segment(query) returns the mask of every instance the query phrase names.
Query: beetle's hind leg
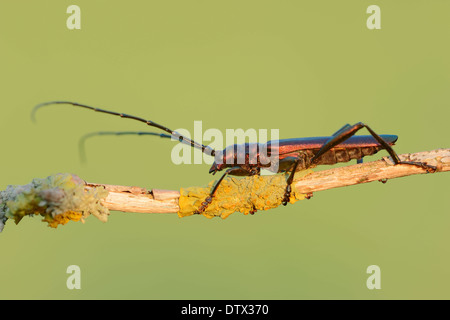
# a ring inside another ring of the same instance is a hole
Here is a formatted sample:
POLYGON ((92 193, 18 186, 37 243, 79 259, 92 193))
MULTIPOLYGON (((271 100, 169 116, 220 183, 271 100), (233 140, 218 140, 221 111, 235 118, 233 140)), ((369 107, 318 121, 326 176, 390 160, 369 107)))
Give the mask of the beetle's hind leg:
POLYGON ((388 152, 392 159, 395 165, 400 164, 404 164, 418 166, 428 171, 426 172, 433 173, 438 169, 435 166, 429 165, 423 162, 403 161, 399 158, 397 154, 389 144, 384 140, 367 125, 361 122, 355 123, 357 124, 351 125, 347 124, 335 133, 331 137, 311 159, 310 164, 314 164, 322 155, 337 145, 353 136, 356 132, 365 127, 369 132, 380 145, 388 152))
MULTIPOLYGON (((392 147, 376 133, 367 125, 361 122, 359 122, 353 125, 347 124, 333 134, 330 138, 319 150, 304 166, 305 169, 315 164, 321 156, 337 145, 347 140, 362 128, 366 128, 373 137, 390 155, 395 165, 401 164, 412 165, 423 168, 429 173, 437 172, 437 167, 428 164, 423 162, 406 161, 402 161, 392 147)), ((295 172, 300 162, 300 157, 294 164, 291 174, 288 179, 284 198, 282 204, 286 205, 289 200, 291 192, 291 186, 295 172)), ((362 163, 362 158, 361 161, 357 161, 362 163)))

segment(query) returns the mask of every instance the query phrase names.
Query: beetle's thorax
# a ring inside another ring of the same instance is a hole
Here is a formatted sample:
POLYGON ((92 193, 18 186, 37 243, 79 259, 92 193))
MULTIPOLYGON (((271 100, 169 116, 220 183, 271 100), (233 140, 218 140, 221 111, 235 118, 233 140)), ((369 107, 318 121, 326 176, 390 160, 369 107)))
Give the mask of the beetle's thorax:
POLYGON ((209 172, 214 174, 215 172, 223 170, 227 168, 236 167, 241 167, 244 171, 253 172, 255 169, 270 166, 271 161, 270 157, 270 153, 267 149, 267 144, 255 143, 246 143, 242 144, 238 144, 232 145, 220 151, 216 151, 215 160, 211 167, 209 172))

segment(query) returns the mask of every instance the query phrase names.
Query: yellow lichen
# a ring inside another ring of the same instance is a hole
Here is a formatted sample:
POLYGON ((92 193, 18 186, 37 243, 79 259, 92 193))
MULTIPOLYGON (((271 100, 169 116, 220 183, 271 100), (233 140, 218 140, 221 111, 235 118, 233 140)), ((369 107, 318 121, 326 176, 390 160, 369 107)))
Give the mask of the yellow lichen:
POLYGON ((83 223, 82 215, 83 217, 82 213, 78 212, 70 211, 66 211, 66 212, 59 214, 58 214, 53 217, 52 216, 48 214, 44 217, 43 221, 47 222, 49 227, 55 228, 59 225, 65 225, 67 222, 72 221, 80 221, 80 219, 83 223))
MULTIPOLYGON (((206 217, 210 218, 218 216, 224 219, 234 212, 240 212, 246 215, 257 210, 268 210, 279 206, 283 199, 286 187, 287 174, 280 174, 268 176, 253 176, 242 178, 228 178, 223 180, 216 192, 212 201, 207 208, 202 214, 206 217)), ((216 181, 211 181, 207 188, 198 187, 182 188, 180 192, 179 205, 180 209, 178 215, 182 217, 193 215, 209 194, 216 181)), ((305 198, 305 195, 299 193, 292 187, 290 203, 294 203, 305 198)), ((296 180, 312 172, 311 170, 307 170, 296 173, 296 180)))

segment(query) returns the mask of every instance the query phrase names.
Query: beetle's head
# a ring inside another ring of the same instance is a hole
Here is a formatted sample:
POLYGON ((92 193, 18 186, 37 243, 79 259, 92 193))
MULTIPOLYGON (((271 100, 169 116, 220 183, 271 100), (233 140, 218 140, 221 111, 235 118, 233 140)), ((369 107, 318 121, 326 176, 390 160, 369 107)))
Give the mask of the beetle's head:
POLYGON ((222 151, 216 151, 215 154, 215 160, 212 165, 209 171, 209 173, 214 175, 217 172, 222 170, 228 166, 226 163, 226 159, 224 156, 226 149, 222 151))
POLYGON ((214 162, 211 167, 209 171, 209 173, 214 175, 217 171, 220 171, 220 169, 219 169, 217 164, 214 162))
POLYGON ((229 166, 229 165, 222 163, 214 161, 214 162, 211 167, 209 171, 209 173, 214 175, 216 172, 221 171, 225 168, 229 166))

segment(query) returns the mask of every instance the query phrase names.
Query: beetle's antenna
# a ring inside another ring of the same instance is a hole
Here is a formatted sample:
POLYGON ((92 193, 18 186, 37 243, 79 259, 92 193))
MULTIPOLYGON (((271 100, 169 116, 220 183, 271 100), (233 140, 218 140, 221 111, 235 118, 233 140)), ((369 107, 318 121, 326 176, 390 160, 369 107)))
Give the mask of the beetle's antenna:
POLYGON ((156 123, 150 120, 146 120, 142 118, 122 113, 119 113, 111 111, 93 107, 86 105, 74 102, 66 101, 52 101, 39 104, 34 107, 31 114, 31 118, 34 123, 35 121, 35 114, 37 110, 45 106, 55 104, 65 104, 84 108, 92 110, 98 112, 100 112, 134 120, 142 122, 150 126, 155 127, 164 131, 168 133, 175 139, 181 142, 184 142, 189 144, 195 148, 201 149, 203 153, 213 156, 215 155, 215 150, 208 146, 205 146, 196 142, 195 141, 183 136, 177 132, 170 129, 162 125, 156 123))
POLYGON ((86 163, 85 141, 89 138, 96 136, 105 135, 147 135, 158 136, 161 138, 171 138, 171 135, 165 134, 164 133, 146 132, 136 131, 138 132, 132 131, 97 131, 99 132, 94 132, 88 133, 82 136, 79 141, 79 147, 80 159, 82 163, 86 163))

